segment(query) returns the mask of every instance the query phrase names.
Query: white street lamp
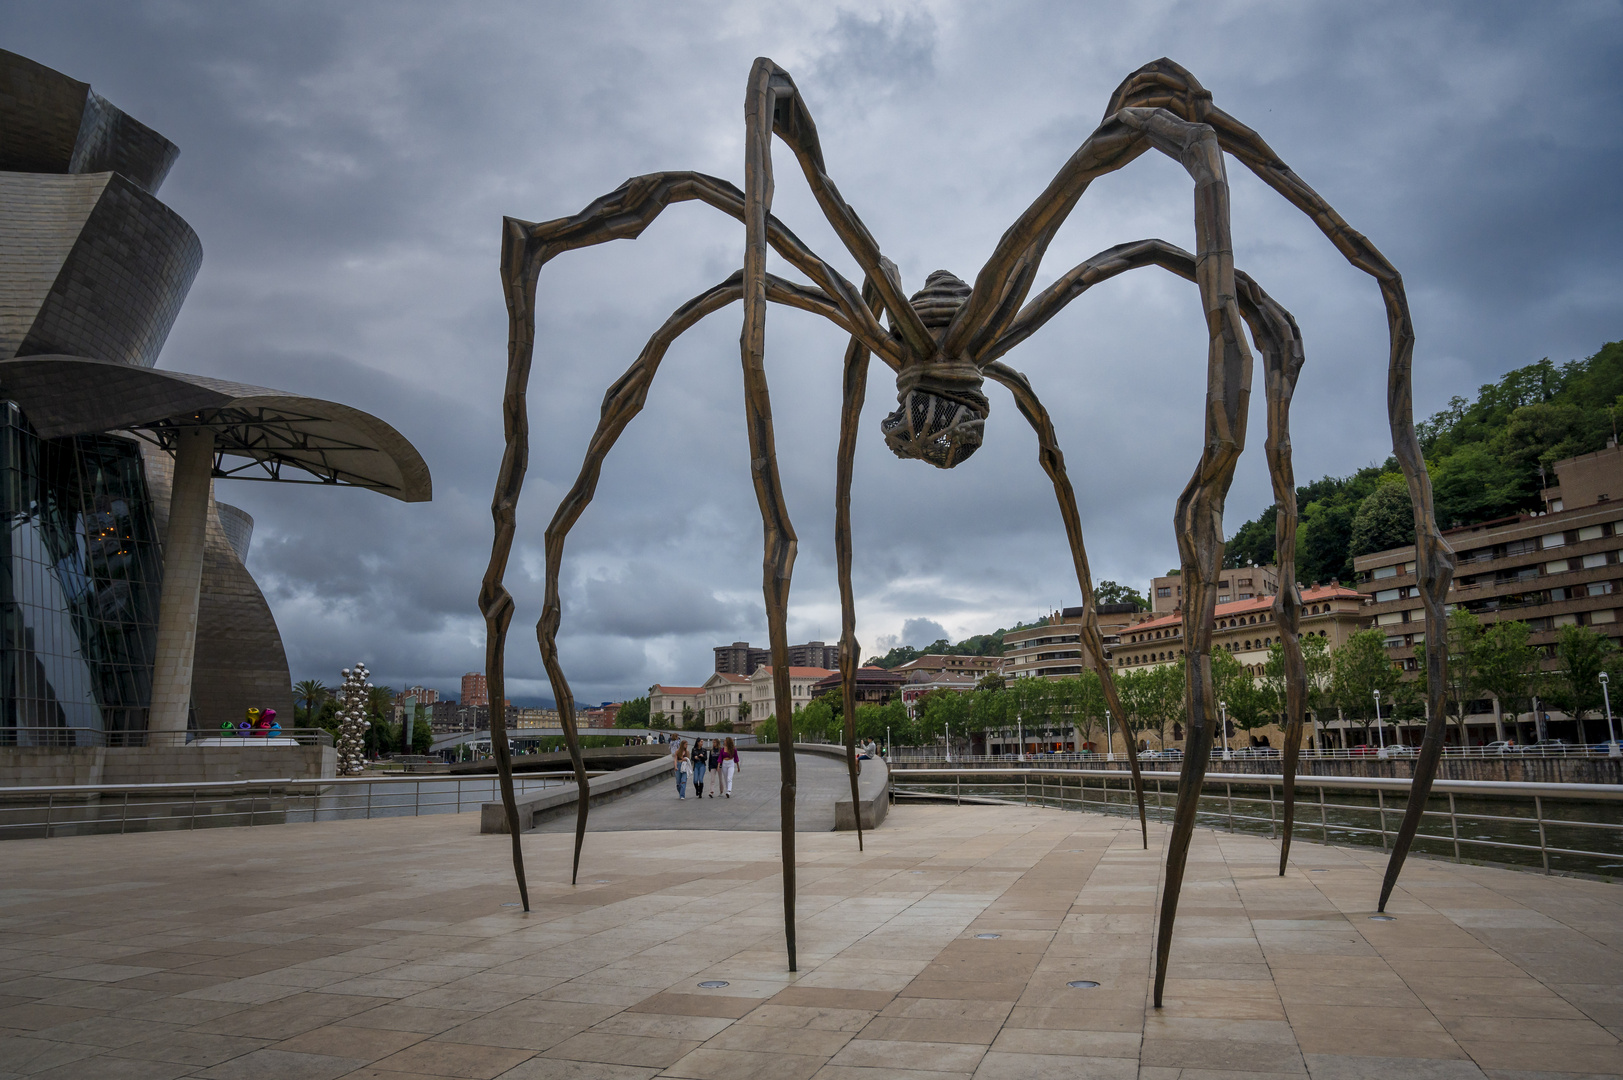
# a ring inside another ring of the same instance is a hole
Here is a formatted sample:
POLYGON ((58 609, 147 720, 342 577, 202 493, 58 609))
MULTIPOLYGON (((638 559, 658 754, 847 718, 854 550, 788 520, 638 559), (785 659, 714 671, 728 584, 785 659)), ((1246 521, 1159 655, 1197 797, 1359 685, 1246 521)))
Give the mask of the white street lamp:
POLYGON ((1111 714, 1109 708, 1104 708, 1105 726, 1105 731, 1107 750, 1107 762, 1114 762, 1113 741, 1113 730, 1111 726, 1111 714))
POLYGON ((1380 710, 1380 690, 1376 688, 1373 692, 1375 705, 1378 742, 1380 749, 1384 752, 1384 733, 1380 710))
POLYGON ((1602 671, 1598 677, 1603 691, 1608 727, 1609 740, 1608 747, 1608 756, 1614 758, 1623 757, 1623 750, 1620 746, 1616 736, 1609 701, 1609 692, 1608 688, 1609 678, 1607 672, 1602 671))
POLYGON ((1022 761, 1026 761, 1026 751, 1023 733, 1023 719, 1017 712, 1017 730, 1019 742, 1018 760, 1022 761))
POLYGON ((1222 724, 1223 740, 1223 751, 1222 760, 1227 761, 1232 760, 1232 755, 1229 743, 1227 729, 1228 723, 1226 717, 1226 702, 1219 701, 1220 707, 1222 724))

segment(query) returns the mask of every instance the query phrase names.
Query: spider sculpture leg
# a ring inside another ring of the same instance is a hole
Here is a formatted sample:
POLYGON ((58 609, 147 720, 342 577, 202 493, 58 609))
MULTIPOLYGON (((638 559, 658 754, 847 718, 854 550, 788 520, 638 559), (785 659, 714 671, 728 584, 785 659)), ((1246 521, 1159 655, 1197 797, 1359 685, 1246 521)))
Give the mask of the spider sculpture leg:
POLYGON ((797 782, 786 626, 787 602, 798 543, 788 514, 777 466, 769 396, 764 368, 766 225, 772 194, 770 143, 775 99, 771 71, 758 60, 752 73, 746 98, 744 304, 743 327, 740 340, 752 475, 763 526, 763 583, 774 684, 780 771, 780 831, 786 947, 789 971, 797 971, 794 922, 795 864, 794 808, 797 782))
MULTIPOLYGON (((858 762, 856 752, 856 672, 860 663, 859 646, 855 634, 854 590, 852 584, 852 548, 850 498, 854 467, 854 457, 861 410, 864 402, 870 351, 854 336, 848 346, 844 359, 842 405, 837 461, 835 537, 838 581, 842 612, 842 631, 839 650, 847 764, 859 850, 864 850, 858 762)), ((864 285, 864 301, 876 305, 881 301, 870 278, 864 285)))
POLYGON ((999 362, 992 361, 982 367, 988 376, 1010 390, 1020 411, 1036 433, 1039 445, 1039 461, 1054 487, 1081 591, 1084 614, 1080 633, 1083 648, 1088 654, 1100 679, 1107 706, 1115 718, 1127 749, 1133 785, 1137 797, 1143 846, 1147 850, 1147 819, 1144 802, 1142 777, 1136 750, 1136 742, 1125 711, 1120 704, 1112 671, 1107 660, 1094 606, 1094 594, 1074 490, 1068 477, 1051 418, 1023 374, 999 362))
POLYGON ((1413 327, 1401 276, 1389 261, 1279 158, 1257 133, 1214 105, 1210 95, 1186 69, 1163 57, 1129 76, 1111 98, 1110 110, 1133 106, 1155 106, 1213 127, 1222 146, 1300 210, 1307 214, 1350 263, 1377 280, 1387 312, 1390 344, 1387 404, 1394 452, 1405 475, 1414 509, 1416 540, 1416 575, 1427 616, 1426 647, 1429 709, 1426 731, 1415 768, 1404 819, 1394 842, 1377 907, 1384 910, 1412 844, 1440 761, 1447 721, 1444 702, 1447 639, 1445 601, 1454 568, 1452 554, 1436 522, 1429 477, 1414 428, 1412 402, 1413 327))

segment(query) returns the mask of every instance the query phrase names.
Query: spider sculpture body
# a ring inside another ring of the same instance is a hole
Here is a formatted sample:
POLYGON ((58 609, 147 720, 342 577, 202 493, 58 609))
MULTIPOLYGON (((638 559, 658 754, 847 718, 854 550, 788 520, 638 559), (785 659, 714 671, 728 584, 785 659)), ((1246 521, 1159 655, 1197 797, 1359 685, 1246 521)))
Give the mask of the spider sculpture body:
MULTIPOLYGON (((876 355, 897 374, 898 408, 881 423, 885 441, 897 455, 952 469, 980 446, 989 412, 986 378, 1006 388, 1037 437, 1039 462, 1054 487, 1086 613, 1081 634, 1127 746, 1146 848, 1148 839, 1134 738, 1124 719, 1094 613, 1094 596, 1076 500, 1048 413, 1026 378, 999 359, 1093 285, 1129 270, 1154 265, 1196 283, 1208 329, 1204 450, 1177 504, 1174 523, 1184 585, 1187 735, 1158 924, 1155 1003, 1161 1002, 1181 884, 1217 716, 1210 665, 1225 497, 1244 444, 1253 362, 1246 331, 1263 359, 1267 413, 1266 452, 1278 507, 1276 542, 1282 587, 1273 604, 1286 666, 1285 819, 1279 873, 1286 873, 1305 698, 1294 559, 1297 520, 1288 410, 1305 354, 1294 318, 1233 264, 1225 154, 1239 160, 1315 222, 1351 263, 1377 280, 1386 304, 1390 336, 1388 413, 1393 445, 1415 507, 1418 577, 1427 613, 1430 717, 1403 826, 1393 849, 1379 901, 1383 909, 1411 844, 1443 744, 1443 607, 1453 563, 1433 517, 1430 487, 1413 427, 1409 392, 1413 337, 1401 278, 1389 262, 1279 159, 1257 134, 1220 110, 1190 73, 1165 58, 1134 72, 1113 94, 1103 121, 1000 240, 972 286, 941 270, 910 298, 896 269, 827 175, 814 122, 790 76, 767 58, 751 69, 745 101, 745 188, 693 171, 637 176, 572 216, 541 223, 505 219, 501 269, 511 325, 504 413, 506 447, 493 501, 495 540, 479 603, 487 625, 487 673, 492 700, 503 700, 505 639, 514 604, 503 583, 529 450, 525 397, 533 358, 537 281, 546 262, 571 249, 637 236, 671 203, 696 199, 744 223, 746 244, 743 269, 677 308, 607 394, 583 466, 545 533, 545 597, 536 635, 559 708, 580 791, 573 868, 577 874, 587 818, 587 791, 572 698, 555 646, 561 619, 559 575, 565 538, 592 498, 604 458, 641 405, 671 341, 707 315, 742 301, 741 355, 752 475, 763 526, 763 579, 779 729, 785 929, 789 969, 795 970, 794 802, 796 781, 785 621, 797 542, 779 481, 764 357, 767 306, 775 303, 819 314, 848 332, 836 480, 836 555, 843 616, 840 649, 848 766, 855 801, 855 608, 851 582, 850 494, 855 443, 870 359, 876 355), (1094 178, 1123 167, 1153 148, 1179 161, 1193 179, 1196 252, 1148 239, 1111 248, 1073 268, 1033 298, 1029 295, 1046 248, 1094 178), (771 215, 773 135, 791 148, 820 208, 865 276, 858 289, 771 215), (801 284, 765 272, 768 246, 810 281, 801 284)), ((503 717, 493 709, 491 727, 521 898, 529 909, 503 717)))

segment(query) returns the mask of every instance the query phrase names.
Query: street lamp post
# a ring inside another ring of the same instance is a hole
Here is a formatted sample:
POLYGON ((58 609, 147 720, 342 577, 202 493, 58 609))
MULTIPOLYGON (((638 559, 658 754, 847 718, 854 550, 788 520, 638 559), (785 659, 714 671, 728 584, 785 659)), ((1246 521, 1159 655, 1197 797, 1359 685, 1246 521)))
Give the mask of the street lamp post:
POLYGON ((1018 760, 1022 761, 1026 761, 1026 752, 1023 733, 1023 718, 1017 713, 1017 729, 1019 744, 1018 760))
POLYGON ((1227 730, 1228 724, 1226 717, 1226 702, 1220 701, 1220 708, 1223 736, 1223 749, 1222 760, 1227 761, 1232 760, 1232 755, 1229 743, 1227 730))
POLYGON ((1623 750, 1620 746, 1616 736, 1609 701, 1609 691, 1608 687, 1609 679, 1607 672, 1602 671, 1598 677, 1601 685, 1607 718, 1609 739, 1608 748, 1608 756, 1614 758, 1623 757, 1623 750))
POLYGON ((1380 710, 1380 690, 1376 688, 1373 692, 1376 712, 1376 721, 1378 740, 1378 744, 1381 750, 1384 751, 1384 732, 1380 710))
POLYGON ((1111 714, 1109 708, 1104 708, 1105 725, 1104 725, 1107 750, 1107 761, 1114 762, 1113 741, 1113 730, 1111 726, 1111 714))

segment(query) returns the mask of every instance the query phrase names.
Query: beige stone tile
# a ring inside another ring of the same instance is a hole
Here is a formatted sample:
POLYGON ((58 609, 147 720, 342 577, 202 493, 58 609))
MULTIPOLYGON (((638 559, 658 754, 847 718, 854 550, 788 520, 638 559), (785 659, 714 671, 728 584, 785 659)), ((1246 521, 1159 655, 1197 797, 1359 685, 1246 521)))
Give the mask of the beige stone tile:
POLYGON ((167 1062, 98 1056, 83 1058, 39 1072, 28 1073, 30 1080, 85 1080, 90 1077, 96 1080, 177 1080, 181 1077, 197 1075, 192 1066, 167 1062))
POLYGON ((711 1038, 704 1044, 707 1049, 737 1050, 811 1057, 830 1058, 849 1042, 853 1036, 852 1032, 805 1027, 778 1029, 758 1024, 751 1025, 735 1024, 711 1038))
POLYGON ((1582 1076, 1600 1075, 1604 1076, 1623 1075, 1623 1054, 1617 1045, 1569 1044, 1546 1042, 1485 1040, 1470 1040, 1461 1043, 1463 1050, 1487 1073, 1508 1070, 1545 1074, 1578 1074, 1582 1076))
MULTIPOLYGON (((627 1066, 536 1057, 522 1063, 502 1075, 499 1080, 647 1080, 659 1074, 661 1070, 645 1067, 627 1066)), ((377 1080, 392 1080, 396 1073, 389 1076, 379 1076, 377 1080)))
POLYGON ((1154 1038, 1146 1037, 1142 1043, 1140 1064, 1165 1068, 1222 1070, 1261 1073, 1285 1073, 1306 1074, 1297 1046, 1274 1043, 1258 1043, 1232 1039, 1154 1038))
POLYGON ((210 1066, 238 1057, 266 1046, 267 1040, 197 1032, 179 1032, 108 1051, 108 1056, 165 1061, 204 1067, 210 1066))
POLYGON ((1136 1033, 1128 1032, 1028 1029, 1006 1026, 998 1033, 990 1051, 1022 1055, 1055 1055, 1085 1058, 1131 1058, 1136 1061, 1140 1053, 1141 1037, 1136 1033))
POLYGON ((283 1051, 357 1059, 364 1062, 377 1061, 426 1038, 423 1033, 395 1031, 373 1028, 360 1028, 333 1024, 311 1030, 275 1044, 269 1048, 283 1051))
POLYGON ((773 1080, 809 1080, 824 1064, 825 1058, 749 1051, 702 1048, 688 1054, 665 1070, 661 1076, 689 1078, 696 1080, 752 1080, 769 1077, 773 1080))
POLYGON ((987 1054, 974 1073, 975 1080, 1137 1080, 1139 1071, 1136 1060, 1108 1057, 1091 1058, 1087 1057, 1003 1052, 995 1050, 987 1054))
POLYGON ((936 1018, 892 1016, 878 1016, 861 1030, 859 1038, 898 1041, 937 1042, 975 1044, 983 1047, 991 1044, 999 1030, 1000 1022, 959 1018, 936 1018))
POLYGON ((464 1011, 407 1007, 394 1004, 385 1004, 345 1018, 340 1025, 424 1033, 426 1035, 436 1034, 478 1018, 478 1014, 464 1011))
POLYGON ((295 1053, 267 1048, 256 1050, 194 1074, 202 1080, 333 1080, 353 1071, 360 1062, 350 1059, 319 1055, 295 1053))
POLYGON ((824 1065, 814 1076, 812 1080, 971 1080, 974 1074, 970 1072, 945 1072, 887 1068, 883 1069, 833 1065, 824 1065))
POLYGON ((985 1053, 985 1046, 938 1042, 857 1039, 849 1043, 830 1060, 831 1064, 878 1068, 902 1068, 929 1071, 972 1071, 985 1053))
POLYGON ((424 1040, 373 1063, 379 1069, 446 1077, 469 1078, 473 1080, 490 1080, 534 1055, 526 1050, 424 1040))

